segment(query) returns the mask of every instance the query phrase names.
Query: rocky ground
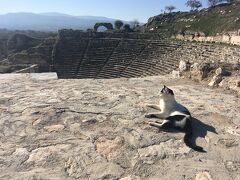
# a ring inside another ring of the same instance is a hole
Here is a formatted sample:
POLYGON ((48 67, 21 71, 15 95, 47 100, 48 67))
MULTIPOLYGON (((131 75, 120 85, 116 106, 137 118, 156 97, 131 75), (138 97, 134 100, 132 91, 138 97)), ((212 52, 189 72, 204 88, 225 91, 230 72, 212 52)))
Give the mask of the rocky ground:
POLYGON ((219 89, 213 89, 185 80, 162 77, 152 77, 137 79, 91 80, 58 80, 48 75, 39 77, 39 75, 0 75, 0 179, 110 179, 122 179, 126 180, 145 179, 173 179, 222 180, 240 179, 240 157, 239 153, 240 135, 240 99, 230 92, 219 89), (203 146, 207 153, 194 152, 185 145, 182 140, 184 134, 176 132, 162 132, 143 123, 145 114, 154 111, 145 107, 146 103, 157 102, 159 89, 165 84, 175 91, 177 100, 189 108, 194 117, 194 139, 198 145, 203 146))

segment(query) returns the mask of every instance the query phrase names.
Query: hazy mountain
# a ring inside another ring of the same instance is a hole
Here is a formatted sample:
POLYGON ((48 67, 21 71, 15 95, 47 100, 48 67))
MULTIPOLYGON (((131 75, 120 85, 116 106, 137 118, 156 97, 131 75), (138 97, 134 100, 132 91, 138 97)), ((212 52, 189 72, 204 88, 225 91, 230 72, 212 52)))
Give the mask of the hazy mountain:
POLYGON ((38 13, 38 15, 52 16, 61 16, 68 17, 72 17, 72 15, 64 14, 65 13, 51 12, 47 12, 45 13, 38 13))
POLYGON ((5 29, 16 30, 28 30, 49 31, 55 31, 59 29, 68 28, 77 29, 81 29, 85 30, 89 28, 93 28, 94 24, 98 22, 110 22, 112 23, 116 20, 114 19, 109 18, 105 17, 89 16, 74 16, 66 14, 52 12, 48 13, 39 13, 41 14, 29 13, 22 12, 18 13, 10 13, 2 15, 0 15, 0 29, 7 28, 5 29))

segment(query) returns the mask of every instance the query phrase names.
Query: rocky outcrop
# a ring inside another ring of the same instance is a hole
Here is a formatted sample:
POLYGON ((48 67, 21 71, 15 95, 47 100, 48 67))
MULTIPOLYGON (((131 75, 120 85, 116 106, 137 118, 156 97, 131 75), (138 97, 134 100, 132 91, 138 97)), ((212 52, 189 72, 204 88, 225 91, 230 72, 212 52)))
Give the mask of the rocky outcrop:
POLYGON ((38 45, 34 47, 32 47, 24 51, 22 51, 18 53, 14 53, 8 56, 7 62, 3 63, 6 64, 7 64, 8 67, 21 66, 27 66, 38 65, 38 71, 43 72, 49 72, 51 64, 52 64, 52 53, 53 49, 56 39, 54 38, 48 38, 38 45))
POLYGON ((222 179, 226 180, 239 179, 240 158, 239 153, 240 140, 239 113, 240 104, 239 99, 232 94, 220 89, 217 91, 183 79, 172 79, 168 77, 151 77, 139 79, 87 80, 56 80, 56 74, 6 74, 0 76, 0 125, 1 149, 0 158, 1 162, 0 171, 0 179, 110 179, 136 180, 145 179, 177 179, 181 180, 190 179, 222 179), (207 153, 197 153, 188 148, 182 140, 184 134, 175 132, 164 132, 144 124, 144 114, 154 111, 145 107, 145 103, 153 103, 158 101, 158 90, 165 84, 171 87, 175 92, 177 100, 188 107, 194 117, 193 121, 194 135, 193 140, 199 145, 203 146, 207 153))
POLYGON ((217 85, 223 88, 228 90, 228 89, 232 90, 236 92, 240 95, 240 72, 238 71, 234 72, 231 76, 225 77, 223 77, 222 81, 217 85))
POLYGON ((224 76, 230 76, 231 74, 232 73, 228 72, 223 68, 219 67, 219 68, 215 70, 215 75, 214 75, 212 80, 209 84, 209 86, 213 87, 218 86, 219 83, 223 80, 224 76))
POLYGON ((233 64, 224 64, 224 63, 220 65, 217 63, 194 63, 192 64, 188 62, 184 61, 180 61, 178 70, 172 71, 172 77, 175 78, 188 78, 195 81, 200 82, 207 82, 209 86, 213 88, 215 87, 219 87, 219 86, 229 90, 230 89, 234 91, 238 94, 240 95, 240 76, 239 72, 240 68, 239 63, 233 64))
POLYGON ((28 36, 24 34, 19 34, 18 33, 14 34, 11 38, 10 37, 7 44, 9 53, 15 53, 23 51, 38 45, 42 42, 43 42, 43 39, 39 39, 28 36))
POLYGON ((6 58, 8 53, 7 52, 7 40, 5 39, 0 39, 0 61, 6 58))

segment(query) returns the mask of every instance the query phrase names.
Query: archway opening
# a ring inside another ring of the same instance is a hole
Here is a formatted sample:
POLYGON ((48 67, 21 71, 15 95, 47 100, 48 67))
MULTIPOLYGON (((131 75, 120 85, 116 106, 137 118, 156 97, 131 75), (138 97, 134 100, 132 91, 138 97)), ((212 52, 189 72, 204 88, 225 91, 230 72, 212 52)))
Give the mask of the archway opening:
POLYGON ((113 25, 110 23, 96 23, 94 27, 94 30, 97 31, 102 32, 102 30, 106 31, 107 30, 113 30, 113 25))

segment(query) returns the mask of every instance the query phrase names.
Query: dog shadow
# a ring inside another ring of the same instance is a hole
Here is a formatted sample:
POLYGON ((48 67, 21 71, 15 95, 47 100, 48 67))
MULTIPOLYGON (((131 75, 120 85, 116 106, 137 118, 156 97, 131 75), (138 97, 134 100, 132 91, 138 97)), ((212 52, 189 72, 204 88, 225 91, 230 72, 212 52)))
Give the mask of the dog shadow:
POLYGON ((196 141, 196 140, 199 136, 201 138, 205 138, 205 137, 209 131, 210 132, 213 133, 218 134, 215 128, 215 127, 212 126, 204 123, 198 119, 193 117, 192 118, 192 124, 193 134, 192 141, 195 145, 196 141))
MULTIPOLYGON (((205 138, 205 137, 209 131, 210 132, 213 133, 218 134, 215 128, 215 127, 212 126, 204 123, 198 119, 193 117, 192 118, 192 133, 193 131, 191 141, 193 145, 196 145, 196 142, 197 138, 205 138)), ((163 129, 159 128, 159 132, 163 131, 166 132, 175 133, 179 133, 183 132, 182 130, 174 128, 167 129, 163 129)))

